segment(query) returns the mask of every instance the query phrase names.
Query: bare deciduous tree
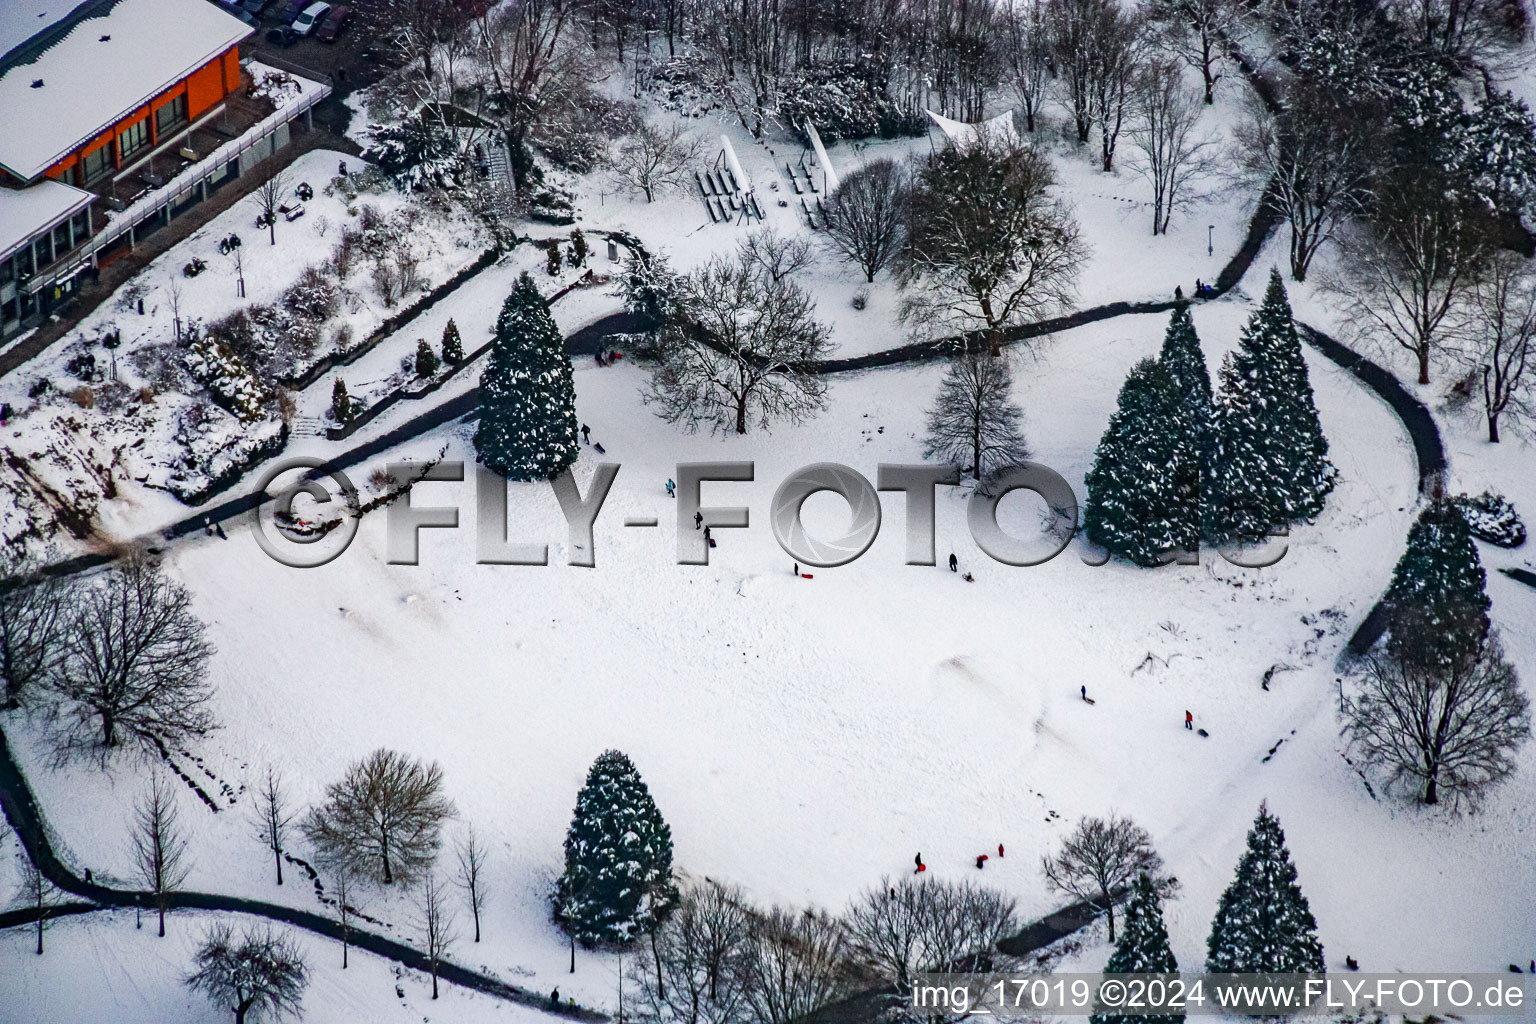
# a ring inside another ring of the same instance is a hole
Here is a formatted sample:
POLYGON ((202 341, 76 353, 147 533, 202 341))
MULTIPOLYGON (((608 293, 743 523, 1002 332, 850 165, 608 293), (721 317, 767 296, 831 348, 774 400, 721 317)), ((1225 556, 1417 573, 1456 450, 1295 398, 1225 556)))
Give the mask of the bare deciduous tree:
POLYGON ((752 230, 738 246, 741 265, 754 267, 772 283, 777 284, 789 276, 814 264, 815 256, 810 243, 806 238, 796 235, 784 235, 772 226, 752 230))
POLYGON ((343 957, 342 968, 347 970, 349 959, 349 950, 352 919, 356 915, 360 895, 357 877, 353 869, 343 863, 329 862, 324 864, 331 882, 330 886, 341 937, 343 957))
POLYGON ((1371 167, 1365 153, 1373 136, 1358 123, 1351 107, 1321 87, 1300 79, 1289 89, 1283 109, 1272 113, 1256 96, 1248 100, 1248 114, 1235 133, 1239 164, 1251 185, 1268 189, 1268 196, 1289 224, 1289 261, 1292 278, 1302 282, 1317 251, 1347 218, 1360 209, 1371 167))
POLYGON ((1388 773, 1392 785, 1411 788, 1418 801, 1433 805, 1448 795, 1452 804, 1475 804, 1488 790, 1515 771, 1514 752, 1530 735, 1529 706, 1513 668, 1505 659, 1498 638, 1490 636, 1476 656, 1434 666, 1425 659, 1399 659, 1381 651, 1366 658, 1358 695, 1345 704, 1345 727, 1354 749, 1370 764, 1388 773))
POLYGON ((481 913, 486 901, 485 863, 487 854, 472 825, 468 825, 455 842, 454 847, 457 868, 454 883, 462 890, 472 915, 474 928, 474 942, 481 942, 481 913))
POLYGON ((825 203, 827 224, 823 236, 829 245, 847 261, 855 264, 864 272, 867 282, 873 282, 877 273, 898 256, 901 249, 908 191, 906 174, 901 166, 889 159, 874 161, 848 174, 825 203))
POLYGON ((805 291, 787 278, 774 282, 743 257, 733 261, 718 257, 681 280, 682 302, 689 323, 667 334, 644 396, 668 422, 745 434, 751 421, 766 429, 777 418, 796 423, 823 408, 825 382, 805 365, 823 357, 829 348, 826 328, 814 318, 814 304, 805 291))
POLYGON ((1005 42, 1008 82, 1018 103, 1018 110, 1023 115, 1025 131, 1033 134, 1037 129, 1051 76, 1052 59, 1050 27, 1046 15, 1048 0, 1014 0, 1007 15, 1005 42))
POLYGON ((259 222, 269 227, 269 244, 275 245, 275 222, 279 215, 279 207, 284 204, 288 194, 288 184, 286 172, 279 169, 258 186, 253 194, 259 213, 259 222))
POLYGON ((619 143, 612 161, 612 172, 619 183, 631 190, 643 194, 647 202, 652 202, 660 192, 682 188, 687 180, 690 166, 697 158, 700 148, 699 140, 689 135, 677 123, 665 129, 645 122, 630 136, 619 143))
POLYGON ((911 289, 902 309, 905 319, 930 330, 987 333, 993 354, 1001 351, 1001 331, 1069 306, 1074 296, 1077 274, 1088 255, 1070 211, 1049 193, 1055 179, 1047 158, 1030 148, 1005 148, 986 141, 963 152, 947 150, 930 158, 921 172, 911 200, 907 239, 901 262, 902 282, 911 289))
POLYGON ((50 679, 62 660, 70 617, 70 587, 58 577, 42 574, 35 559, 8 549, 0 558, 0 710, 20 708, 30 692, 50 679))
POLYGON ((887 877, 856 899, 845 917, 854 952, 904 994, 910 992, 914 975, 927 971, 985 971, 994 969, 1003 958, 996 948, 998 941, 1020 931, 1014 899, 974 883, 905 878, 894 883, 887 877))
POLYGON ((1094 24, 1090 101, 1094 119, 1099 127, 1101 167, 1106 173, 1113 170, 1117 145, 1130 105, 1133 89, 1146 55, 1148 39, 1143 18, 1139 10, 1112 1, 1100 4, 1094 24))
POLYGON ((1056 888, 1086 903, 1107 916, 1110 940, 1114 942, 1115 930, 1114 906, 1127 896, 1130 883, 1143 872, 1152 878, 1165 896, 1173 890, 1173 881, 1162 876, 1162 861, 1153 848, 1149 834, 1131 820, 1112 814, 1109 818, 1083 817, 1065 839, 1056 855, 1042 859, 1042 868, 1048 882, 1056 888))
POLYGON ((787 1024, 802 1019, 847 994, 851 989, 847 968, 847 936, 840 921, 816 909, 799 911, 776 908, 753 920, 743 952, 742 966, 749 1016, 753 1024, 787 1024))
POLYGON ((277 885, 283 885, 283 874, 282 867, 285 843, 289 828, 295 816, 286 794, 281 774, 270 765, 255 789, 258 836, 274 855, 277 885))
POLYGON ((1164 21, 1170 30, 1169 41, 1181 59, 1201 73, 1204 87, 1203 102, 1208 105, 1213 103, 1214 86, 1219 76, 1214 72, 1229 33, 1237 20, 1242 6, 1235 0, 1154 0, 1151 6, 1155 16, 1164 21))
POLYGON ((442 822, 456 812, 452 803, 442 792, 442 769, 435 763, 424 764, 398 752, 380 748, 350 766, 342 780, 327 786, 325 803, 311 810, 299 827, 328 862, 349 866, 361 876, 375 874, 386 886, 398 879, 408 884, 430 870, 440 846, 442 822))
POLYGON ((752 914, 741 891, 708 880, 685 889, 673 914, 652 934, 652 957, 638 956, 635 963, 639 972, 641 1011, 647 1019, 668 1024, 734 1024, 741 1019, 746 996, 742 964, 752 914))
POLYGON ((439 970, 448 950, 455 938, 454 916, 446 901, 444 888, 435 876, 428 875, 422 884, 418 902, 426 954, 432 981, 432 999, 439 999, 438 975, 439 970))
POLYGON ((124 732, 143 743, 177 742, 204 735, 217 726, 206 706, 213 693, 205 678, 213 648, 205 639, 206 627, 191 611, 191 593, 148 560, 138 557, 107 571, 102 579, 84 588, 76 600, 62 668, 52 676, 49 686, 62 701, 58 713, 64 750, 98 748, 102 758, 119 746, 124 732))
POLYGON ((35 955, 44 955, 44 936, 46 924, 52 910, 62 901, 60 892, 36 866, 23 847, 16 852, 17 874, 16 899, 35 915, 35 955))
POLYGON ((1151 62, 1138 82, 1134 118, 1127 137, 1142 157, 1136 169, 1153 187, 1153 235, 1165 234, 1175 210, 1209 169, 1206 154, 1214 144, 1210 137, 1196 134, 1196 130, 1201 114, 1201 105, 1185 90, 1178 66, 1160 62, 1151 62))
POLYGON ((593 67, 591 50, 578 24, 586 7, 584 0, 524 0, 520 3, 487 5, 473 20, 472 33, 475 40, 475 63, 480 73, 479 89, 487 97, 487 109, 504 133, 516 183, 519 189, 527 188, 532 164, 528 146, 532 131, 550 112, 585 88, 593 67))
POLYGON ((298 948, 288 938, 276 934, 269 928, 248 930, 237 940, 228 924, 213 925, 193 958, 196 968, 187 978, 188 987, 203 993, 213 1002, 232 1011, 236 1024, 255 1018, 271 1022, 298 1016, 309 979, 307 966, 298 948))
POLYGON ((1490 263, 1487 275, 1474 286, 1470 315, 1463 336, 1463 355, 1480 375, 1489 442, 1500 442, 1500 419, 1507 414, 1529 420, 1536 413, 1531 398, 1532 380, 1536 378, 1536 275, 1531 272, 1528 259, 1513 253, 1500 253, 1490 263))
POLYGON ((1345 242, 1342 279, 1334 284, 1345 298, 1351 324, 1357 332, 1414 354, 1420 384, 1429 384, 1431 362, 1458 325, 1461 307, 1481 276, 1492 249, 1486 214, 1471 202, 1444 194, 1434 176, 1416 168, 1391 176, 1377 187, 1373 215, 1368 226, 1352 233, 1345 242))
POLYGON ((1020 428, 1022 413, 1012 396, 1013 378, 1008 358, 967 352, 953 357, 928 416, 924 445, 928 454, 942 462, 958 465, 978 483, 1027 458, 1028 449, 1020 428))
POLYGON ((152 895, 159 920, 159 937, 165 937, 165 918, 169 896, 183 884, 190 869, 187 859, 187 842, 178 820, 179 814, 172 786, 157 772, 152 776, 150 787, 135 807, 133 841, 136 864, 141 878, 152 895))

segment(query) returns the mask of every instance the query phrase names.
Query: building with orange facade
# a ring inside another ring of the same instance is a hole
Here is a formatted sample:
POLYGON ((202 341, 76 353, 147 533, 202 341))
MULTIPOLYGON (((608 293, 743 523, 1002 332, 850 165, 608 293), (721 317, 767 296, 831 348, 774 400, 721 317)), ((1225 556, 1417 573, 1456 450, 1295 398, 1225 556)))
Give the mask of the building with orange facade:
POLYGON ((248 85, 238 49, 253 29, 209 0, 0 0, 0 340, 24 330, 72 293, 81 275, 94 269, 106 234, 116 244, 162 224, 247 168, 287 138, 286 123, 258 124, 272 107, 256 108, 243 97, 248 85), (229 146, 254 127, 264 127, 264 148, 229 146))

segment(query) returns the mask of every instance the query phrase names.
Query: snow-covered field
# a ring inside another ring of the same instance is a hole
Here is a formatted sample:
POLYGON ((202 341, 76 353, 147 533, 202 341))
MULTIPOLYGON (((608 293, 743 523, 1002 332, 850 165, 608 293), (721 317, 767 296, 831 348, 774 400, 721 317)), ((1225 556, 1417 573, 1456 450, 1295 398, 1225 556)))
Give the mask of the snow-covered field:
MULTIPOLYGON (((273 765, 305 806, 354 759, 382 745, 441 763, 460 818, 489 842, 491 894, 482 944, 468 942, 463 913, 451 958, 540 992, 555 986, 584 1004, 617 1010, 621 959, 581 952, 574 976, 545 902, 578 788, 594 756, 613 746, 632 756, 672 828, 680 871, 740 883, 758 902, 840 909, 862 888, 909 869, 917 850, 937 876, 973 878, 975 854, 1006 845, 984 871, 1031 919, 1059 906, 1038 866, 1080 814, 1127 813, 1147 828, 1183 891, 1165 908, 1175 952, 1187 970, 1202 963, 1209 924, 1261 800, 1280 815, 1332 969, 1353 956, 1365 970, 1498 970, 1536 954, 1528 880, 1536 876, 1536 747, 1522 749, 1516 778, 1464 819, 1372 798, 1340 755, 1337 655, 1386 584, 1419 504, 1413 450, 1397 418, 1350 374, 1308 351, 1312 380, 1340 482, 1319 522, 1296 529, 1279 564, 1241 570, 1208 551, 1196 567, 1089 566, 1076 542, 1047 566, 1013 569, 991 561, 967 536, 963 495, 940 489, 937 544, 977 580, 903 563, 905 515, 899 496, 886 495, 881 536, 859 561, 800 580, 766 524, 773 491, 792 470, 817 461, 843 462, 873 480, 879 462, 919 463, 923 417, 943 369, 919 365, 833 378, 826 412, 802 425, 731 438, 682 435, 640 403, 643 367, 576 362, 578 415, 622 468, 597 523, 595 569, 568 567, 564 524, 549 488, 515 484, 509 506, 513 537, 550 543, 549 567, 475 565, 473 484, 421 484, 412 501, 460 507, 460 529, 422 533, 420 566, 386 565, 384 512, 368 516, 350 550, 320 570, 292 570, 265 557, 241 521, 225 541, 198 536, 170 547, 166 561, 210 626, 220 731, 197 749, 208 769, 240 795, 217 816, 180 793, 192 834, 190 887, 321 909, 300 878, 278 889, 252 823, 248 786, 273 765), (754 483, 705 485, 705 505, 748 505, 752 527, 719 531, 709 567, 675 565, 675 511, 662 486, 680 461, 754 460, 754 483), (626 516, 661 517, 656 530, 623 528, 626 516), (1210 738, 1182 729, 1186 708, 1210 738)), ((30 931, 0 932, 0 1021, 222 1020, 180 984, 204 917, 175 914, 163 942, 119 912, 54 925, 46 958, 30 957, 30 931)), ((1082 278, 1081 304, 1165 296, 1215 274, 1240 243, 1251 207, 1237 192, 1191 207, 1166 238, 1150 236, 1145 184, 1125 169, 1110 177, 1064 149, 1054 159, 1095 257, 1082 278)), ((1127 370, 1160 347, 1166 317, 1137 315, 1077 329, 1010 353, 1033 454, 1078 490, 1127 370)), ((5 719, 64 857, 78 870, 133 885, 127 814, 151 767, 125 758, 111 772, 52 766, 42 724, 5 719)), ((344 976, 332 944, 301 936, 314 973, 305 1020, 510 1021, 531 1012, 452 988, 431 1004, 422 976, 394 969, 360 953, 344 976)), ((582 227, 628 229, 685 269, 735 244, 747 229, 710 225, 696 195, 645 203, 592 181, 577 195, 582 227)), ((522 254, 482 274, 345 371, 357 391, 388 378, 421 336, 436 344, 451 315, 471 350, 484 340, 514 275, 538 261, 522 254)), ((1453 491, 1502 490, 1525 512, 1536 508, 1531 438, 1486 445, 1477 416, 1444 410, 1435 387, 1422 392, 1446 431, 1453 491)), ((903 343, 896 290, 882 277, 862 312, 850 307, 862 275, 826 256, 802 277, 845 355, 903 343)), ((1536 675, 1535 594, 1493 570, 1531 557, 1482 546, 1495 620, 1528 687, 1536 675)), ((737 127, 709 120, 695 130, 729 134, 776 227, 803 231, 797 199, 774 169, 800 155, 795 143, 756 144, 737 127)), ((1235 342, 1270 265, 1285 257, 1280 237, 1233 295, 1193 311, 1212 371, 1235 342)), ((131 484, 103 527, 122 539, 160 527, 187 510, 131 484)), ((350 472, 356 483, 390 459, 473 459, 472 425, 453 423, 350 472)), ((244 230, 252 301, 286 288, 293 252, 244 230)), ((419 939, 418 913, 404 894, 370 894, 362 908, 405 939, 419 939)), ((567 333, 619 307, 604 289, 579 289, 553 310, 567 333)), ((183 300, 208 317, 232 304, 224 272, 188 282, 183 300)), ((848 517, 837 499, 818 494, 804 506, 808 528, 833 534, 848 517)), ((1330 296, 1310 286, 1292 289, 1299 316, 1331 329, 1330 296)), ((1043 509, 1017 494, 1001 506, 1011 533, 1037 531, 1043 509)), ((123 327, 126 346, 142 318, 105 306, 79 333, 123 327)), ((1088 931, 1072 963, 1096 971, 1109 953, 1101 928, 1088 931)), ((175 250, 145 272, 146 294, 158 295, 187 257, 175 250)), ((830 153, 835 163, 927 148, 916 140, 830 153)), ((405 402, 346 443, 364 441, 420 412, 405 402)), ((319 417, 330 400, 328 380, 298 396, 299 415, 319 417)), ((342 445, 295 437, 290 454, 334 454, 342 445)), ((445 246, 436 281, 476 253, 445 246)), ((586 448, 575 475, 585 488, 600 457, 586 448)), ((142 330, 164 330, 164 305, 151 301, 142 330)), ((1212 129, 1225 132, 1235 100, 1224 93, 1212 129)), ((186 245, 210 246, 228 228, 216 222, 186 245)), ((446 399, 475 383, 469 373, 440 392, 446 399)), ((301 238, 316 221, 278 227, 301 238)))

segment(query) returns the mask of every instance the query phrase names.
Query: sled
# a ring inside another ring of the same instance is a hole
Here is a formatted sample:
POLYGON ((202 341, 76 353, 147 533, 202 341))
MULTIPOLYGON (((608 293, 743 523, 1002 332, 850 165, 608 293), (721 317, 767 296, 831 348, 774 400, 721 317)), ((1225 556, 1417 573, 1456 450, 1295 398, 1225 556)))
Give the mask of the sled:
POLYGON ((1096 704, 1096 700, 1094 698, 1082 697, 1081 699, 1086 703, 1092 705, 1096 704))
POLYGON ((814 579, 814 575, 807 573, 800 574, 801 578, 806 579, 814 579))
POLYGON ((1203 728, 1196 730, 1198 735, 1204 738, 1209 738, 1209 733, 1204 729, 1203 728))
POLYGON ((717 543, 714 538, 710 538, 708 542, 710 548, 714 548, 717 547, 717 543))

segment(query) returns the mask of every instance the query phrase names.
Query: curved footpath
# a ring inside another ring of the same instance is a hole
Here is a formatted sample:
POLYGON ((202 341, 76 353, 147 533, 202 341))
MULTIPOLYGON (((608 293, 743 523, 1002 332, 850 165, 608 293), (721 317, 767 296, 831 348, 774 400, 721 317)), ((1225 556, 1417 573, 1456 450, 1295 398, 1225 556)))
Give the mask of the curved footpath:
MULTIPOLYGON (((151 893, 103 887, 76 877, 55 855, 34 796, 0 729, 0 807, 34 863, 57 888, 92 902, 68 904, 48 912, 50 917, 86 913, 111 907, 153 906, 151 893)), ((1396 412, 1415 445, 1421 495, 1439 488, 1447 463, 1439 431, 1429 411, 1388 371, 1316 329, 1298 322, 1303 339, 1332 361, 1348 370, 1396 412)), ((444 424, 476 415, 479 393, 478 387, 443 403, 372 440, 334 456, 313 474, 350 468, 444 424)), ((277 921, 340 940, 340 925, 328 917, 276 904, 216 894, 181 892, 169 896, 169 907, 245 913, 277 921)), ((974 337, 921 342, 860 356, 821 361, 804 368, 825 375, 936 359, 982 340, 974 337)), ((1003 340, 1013 343, 1127 315, 1165 313, 1177 304, 1172 301, 1113 302, 1008 331, 1003 340)), ((552 1010, 546 997, 450 963, 442 963, 437 973, 443 980, 572 1019, 603 1022, 609 1018, 593 1010, 552 1010)), ((1097 916, 1082 905, 1072 905, 1043 918, 1001 945, 1009 954, 1021 957, 1043 948, 1089 924, 1097 916)), ((1244 243, 1218 276, 1214 290, 1218 298, 1238 285, 1282 218, 1266 197, 1253 214, 1244 243)), ((162 530, 158 538, 168 542, 259 508, 266 495, 246 494, 201 510, 162 530)), ((372 932, 350 929, 349 939, 358 947, 419 971, 430 968, 425 953, 372 932)), ((605 335, 635 328, 629 314, 613 314, 567 338, 568 352, 590 353, 605 335)), ((1350 655, 1367 652, 1385 629, 1385 609, 1379 601, 1346 644, 1350 655)), ((51 575, 72 575, 113 561, 113 554, 81 555, 47 567, 51 575)), ((1276 106, 1272 90, 1239 54, 1239 65, 1266 104, 1276 106)), ((21 910, 0 914, 0 928, 36 921, 34 911, 21 910)))

